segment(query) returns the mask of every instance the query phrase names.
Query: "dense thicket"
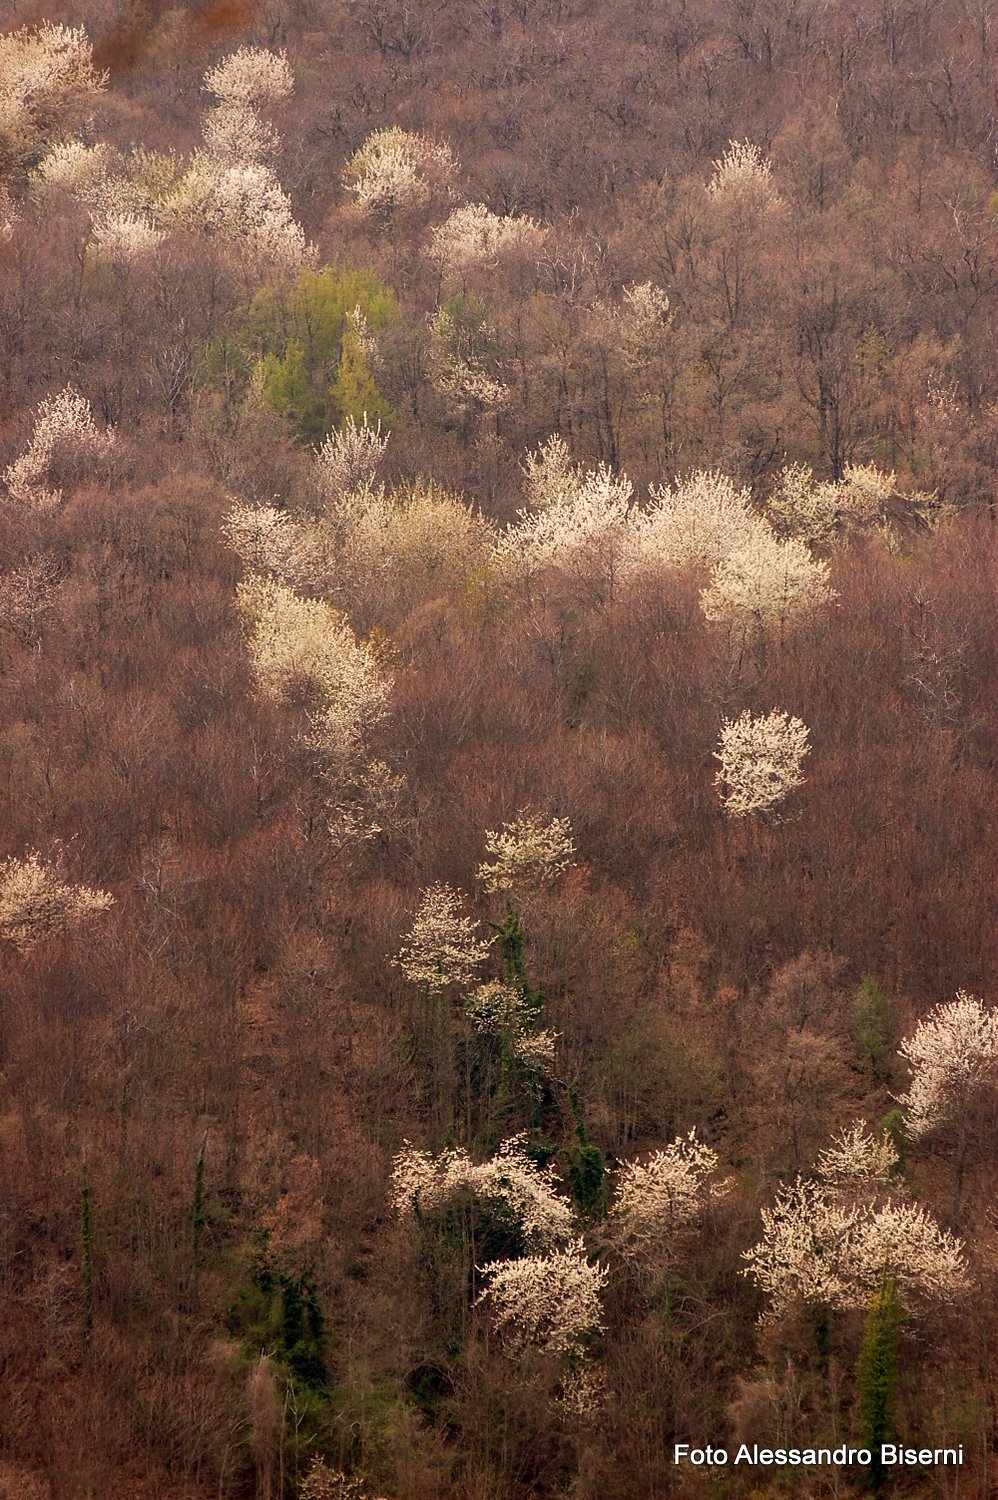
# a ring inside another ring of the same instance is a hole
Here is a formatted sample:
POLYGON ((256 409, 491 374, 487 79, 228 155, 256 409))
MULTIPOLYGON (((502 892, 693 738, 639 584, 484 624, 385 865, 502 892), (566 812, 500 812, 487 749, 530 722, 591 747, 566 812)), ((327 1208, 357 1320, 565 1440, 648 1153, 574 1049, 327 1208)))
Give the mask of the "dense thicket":
MULTIPOLYGON (((177 7, 93 2, 72 8, 94 51, 64 90, 32 72, 40 22, 71 22, 60 6, 5 6, 0 69, 0 506, 0 1494, 54 1499, 692 1497, 716 1492, 707 1471, 672 1464, 672 1443, 863 1444, 873 1432, 965 1451, 959 1493, 985 1497, 994 1476, 995 854, 998 661, 993 495, 998 194, 994 150, 998 26, 988 3, 691 0, 686 4, 231 0, 177 7), (780 713, 799 726, 790 768, 723 763, 723 735, 780 735, 780 713), (244 45, 287 54, 259 96, 217 65, 244 45)), ((955 1494, 952 1469, 877 1469, 728 1470, 727 1495, 955 1494)))

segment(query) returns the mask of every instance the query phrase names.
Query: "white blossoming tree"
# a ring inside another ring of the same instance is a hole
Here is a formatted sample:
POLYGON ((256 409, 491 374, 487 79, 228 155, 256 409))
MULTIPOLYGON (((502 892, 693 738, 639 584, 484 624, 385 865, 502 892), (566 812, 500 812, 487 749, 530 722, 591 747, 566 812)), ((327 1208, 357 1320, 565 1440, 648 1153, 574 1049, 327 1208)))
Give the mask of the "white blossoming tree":
POLYGON ((540 1168, 526 1155, 526 1138, 520 1134, 505 1141, 489 1161, 476 1165, 463 1149, 450 1149, 433 1156, 406 1143, 394 1159, 392 1174, 392 1197, 397 1212, 404 1218, 441 1212, 454 1204, 462 1194, 468 1194, 492 1206, 495 1211, 511 1217, 523 1239, 524 1249, 543 1250, 566 1242, 575 1231, 571 1205, 558 1192, 553 1168, 540 1168))
POLYGON ((714 170, 707 188, 710 198, 718 202, 735 197, 749 200, 762 207, 769 207, 779 200, 772 178, 772 166, 759 147, 752 142, 732 140, 721 157, 712 163, 714 170))
POLYGON ((413 982, 434 989, 450 984, 469 985, 474 983, 487 956, 491 940, 478 937, 478 924, 461 912, 462 896, 449 885, 439 883, 426 889, 414 922, 394 963, 413 982))
POLYGON ((0 178, 26 165, 35 154, 67 137, 83 117, 92 112, 106 89, 107 75, 94 69, 92 46, 83 28, 47 23, 34 27, 23 27, 0 36, 0 178))
POLYGON ((392 684, 369 650, 357 641, 346 619, 324 601, 304 599, 271 578, 250 576, 237 587, 237 604, 245 625, 258 689, 264 696, 279 700, 286 698, 296 684, 311 694, 311 744, 333 760, 347 760, 357 754, 369 729, 383 716, 392 684))
POLYGON ((89 401, 70 386, 41 403, 37 410, 32 438, 26 451, 4 471, 3 479, 11 500, 30 510, 43 512, 56 508, 63 500, 63 489, 49 485, 50 470, 87 459, 104 462, 115 446, 116 436, 113 428, 100 429, 94 420, 89 401))
POLYGON ((762 1209, 763 1238, 745 1254, 746 1272, 770 1299, 765 1317, 780 1318, 799 1305, 851 1308, 864 1308, 882 1284, 885 1273, 895 1279, 901 1301, 909 1308, 932 1302, 954 1302, 968 1290, 969 1280, 960 1240, 937 1224, 923 1206, 890 1202, 881 1206, 844 1200, 821 1183, 800 1181, 780 1189, 772 1207, 762 1209))
POLYGON ((898 1154, 889 1139, 873 1136, 863 1120, 857 1120, 850 1126, 841 1130, 830 1146, 820 1153, 817 1164, 817 1177, 830 1185, 843 1187, 869 1184, 886 1183, 898 1164, 898 1154))
POLYGON ((109 893, 82 885, 67 883, 35 851, 22 859, 10 858, 0 863, 0 936, 22 951, 28 950, 45 938, 72 930, 108 909, 114 902, 109 893))
POLYGON ((285 52, 275 53, 263 48, 244 46, 230 54, 204 75, 204 88, 223 104, 256 108, 284 100, 293 92, 294 80, 285 52))
POLYGON ((509 1054, 530 1071, 550 1076, 554 1070, 557 1034, 549 1029, 537 1027, 539 1008, 533 995, 525 993, 523 987, 493 979, 478 987, 465 1001, 465 1014, 474 1032, 480 1036, 497 1042, 508 1050, 509 1054))
POLYGON ((725 811, 733 817, 775 813, 789 793, 804 783, 802 763, 810 752, 809 729, 801 720, 779 711, 757 717, 746 709, 737 719, 724 721, 715 758, 721 762, 715 777, 725 811))
POLYGON ((373 493, 375 479, 388 447, 389 433, 382 434, 380 419, 373 426, 368 424, 366 412, 360 425, 349 415, 341 429, 331 432, 319 449, 316 459, 316 472, 321 491, 331 504, 341 503, 347 497, 357 495, 369 496, 373 493))
POLYGON ((582 577, 602 595, 612 593, 629 520, 632 492, 631 481, 624 475, 616 475, 605 465, 577 476, 577 483, 555 494, 543 509, 523 508, 518 514, 518 521, 501 534, 495 547, 494 562, 499 575, 511 581, 529 579, 547 569, 555 569, 582 577))
POLYGON ((813 558, 807 546, 795 537, 781 540, 763 523, 759 523, 745 541, 727 551, 716 566, 710 582, 700 596, 705 618, 715 622, 731 620, 783 627, 793 620, 805 617, 835 597, 828 578, 828 565, 822 560, 813 558))
POLYGON ((688 1135, 653 1153, 646 1161, 627 1163, 617 1176, 614 1201, 609 1216, 610 1236, 624 1257, 657 1262, 669 1254, 678 1235, 701 1218, 709 1203, 725 1195, 730 1189, 730 1181, 715 1180, 718 1163, 717 1154, 697 1138, 696 1130, 691 1130, 688 1135))
POLYGON ((487 892, 526 890, 552 883, 573 864, 576 851, 568 818, 553 818, 549 823, 536 815, 521 813, 499 831, 486 830, 486 850, 493 858, 493 863, 483 863, 476 869, 476 877, 487 892))
POLYGON ((897 1100, 904 1111, 908 1133, 916 1140, 948 1122, 962 1119, 973 1098, 986 1086, 998 1082, 998 1009, 986 1007, 978 998, 961 989, 954 1000, 940 1005, 918 1024, 913 1036, 903 1041, 899 1050, 913 1071, 909 1089, 897 1100))
POLYGON ((495 269, 504 257, 515 254, 528 254, 538 250, 544 232, 532 219, 525 217, 496 215, 480 203, 467 203, 454 210, 444 222, 433 229, 429 254, 446 276, 459 278, 472 270, 495 269))
POLYGON ((489 1284, 477 1301, 486 1305, 502 1342, 512 1354, 534 1347, 549 1355, 562 1356, 581 1353, 603 1327, 602 1295, 609 1273, 597 1264, 590 1264, 582 1239, 547 1254, 491 1262, 481 1269, 489 1284))
POLYGON ((343 174, 344 184, 362 213, 374 217, 390 215, 393 210, 423 206, 436 193, 449 193, 456 166, 449 146, 393 125, 371 133, 346 164, 343 174))
POLYGON ((636 513, 623 553, 622 570, 629 574, 658 568, 715 567, 731 552, 750 545, 760 528, 760 521, 751 508, 748 489, 738 489, 723 472, 698 470, 677 481, 674 486, 650 487, 652 503, 646 510, 636 513))

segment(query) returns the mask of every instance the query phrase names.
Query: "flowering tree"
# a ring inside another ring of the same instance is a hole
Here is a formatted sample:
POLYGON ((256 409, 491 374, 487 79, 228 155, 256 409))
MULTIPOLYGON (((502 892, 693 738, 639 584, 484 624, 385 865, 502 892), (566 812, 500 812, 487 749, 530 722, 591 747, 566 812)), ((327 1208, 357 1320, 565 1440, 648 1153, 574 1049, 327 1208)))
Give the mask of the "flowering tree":
POLYGON ((885 472, 872 465, 846 465, 840 480, 815 481, 812 469, 806 464, 789 464, 781 471, 774 491, 767 503, 767 514, 780 535, 797 537, 812 545, 826 544, 839 535, 878 530, 888 538, 915 528, 922 530, 936 526, 948 510, 936 494, 923 492, 901 493, 895 472, 885 472))
POLYGON ((516 523, 499 536, 495 550, 495 563, 501 574, 510 578, 528 578, 549 567, 592 574, 599 587, 612 587, 628 521, 633 486, 625 475, 616 476, 607 466, 579 475, 577 484, 553 498, 543 510, 521 509, 516 523))
POLYGON ((93 109, 106 88, 107 76, 94 70, 92 47, 84 29, 46 23, 36 27, 24 27, 0 36, 0 177, 25 165, 37 151, 67 135, 82 117, 93 109))
POLYGON ((333 503, 351 495, 370 494, 389 442, 389 433, 382 434, 380 419, 373 426, 368 424, 366 413, 359 427, 352 416, 348 416, 342 428, 331 432, 319 449, 316 461, 316 471, 322 491, 333 503))
POLYGON ((745 1253, 746 1272, 770 1298, 767 1316, 777 1318, 801 1304, 846 1308, 864 1307, 882 1284, 885 1273, 896 1279, 899 1296, 906 1306, 926 1301, 952 1302, 967 1290, 968 1281, 961 1242, 939 1226, 921 1205, 890 1203, 879 1207, 842 1201, 820 1183, 800 1181, 780 1189, 773 1207, 762 1209, 763 1239, 745 1253))
POLYGON ((31 441, 27 450, 4 471, 3 478, 11 499, 32 510, 45 511, 57 508, 63 497, 62 488, 50 488, 47 482, 52 467, 83 457, 104 459, 116 445, 114 428, 101 429, 95 424, 89 401, 71 387, 66 387, 61 393, 43 401, 38 407, 31 441))
POLYGON ((479 865, 475 876, 488 892, 508 891, 551 883, 567 870, 574 861, 576 850, 571 834, 571 824, 569 818, 555 818, 546 824, 539 816, 522 813, 499 831, 486 830, 486 850, 494 859, 494 863, 479 865))
POLYGON ((635 514, 622 559, 622 569, 629 574, 662 567, 679 568, 690 566, 715 567, 733 550, 749 545, 760 529, 760 520, 751 509, 749 490, 736 488, 731 479, 720 471, 697 470, 670 486, 650 487, 652 503, 646 510, 635 514))
POLYGON ((828 566, 824 561, 813 558, 807 546, 796 538, 781 540, 763 523, 758 523, 744 541, 728 550, 717 564, 709 585, 700 595, 704 616, 711 621, 750 618, 761 624, 785 624, 793 618, 805 616, 835 597, 828 580, 828 566))
POLYGON ((986 1008, 978 998, 960 989, 955 1000, 936 1007, 916 1028, 914 1035, 902 1042, 899 1052, 912 1068, 912 1078, 907 1092, 899 1097, 910 1135, 917 1139, 947 1122, 962 1117, 974 1095, 988 1083, 998 1079, 998 1009, 986 1008))
POLYGON ((519 1062, 533 1072, 548 1074, 554 1072, 556 1033, 548 1029, 536 1029, 536 1022, 539 1008, 532 997, 525 994, 522 987, 495 980, 480 986, 465 1000, 465 1013, 474 1031, 480 1035, 500 1041, 519 1062))
POLYGON ((435 884, 424 891, 421 905, 406 940, 394 962, 412 982, 435 988, 452 983, 468 985, 474 982, 487 955, 492 939, 481 940, 477 935, 478 924, 461 913, 461 895, 447 884, 435 884))
POLYGON ((268 266, 293 273, 315 261, 315 248, 306 243, 302 228, 292 217, 290 201, 269 167, 264 162, 215 155, 211 150, 196 151, 184 172, 157 206, 159 221, 166 227, 215 236, 240 244, 253 266, 268 266))
POLYGON ((275 53, 263 48, 245 46, 226 56, 218 65, 205 73, 203 82, 205 90, 213 95, 223 104, 254 108, 284 100, 293 92, 294 80, 285 52, 275 53))
POLYGON ((10 858, 0 863, 0 935, 21 950, 28 950, 45 937, 62 933, 78 926, 110 907, 114 899, 109 893, 85 886, 66 883, 35 852, 22 859, 10 858))
POLYGON ((764 208, 779 201, 772 179, 772 165, 757 145, 746 140, 741 142, 731 140, 723 155, 712 163, 714 171, 707 188, 708 194, 716 201, 735 196, 755 202, 764 208))
POLYGON ((608 1277, 604 1268, 589 1263, 583 1240, 578 1239, 551 1253, 493 1262, 481 1268, 490 1283, 477 1302, 487 1304, 500 1337, 510 1351, 517 1352, 533 1346, 551 1355, 565 1355, 580 1351, 603 1328, 601 1295, 608 1277))
POLYGON ((317 586, 327 571, 319 530, 292 517, 287 511, 271 506, 254 506, 236 505, 229 512, 222 525, 223 535, 249 571, 255 574, 269 574, 288 587, 317 586))
POLYGON ((483 1164, 474 1164, 464 1149, 447 1149, 435 1157, 406 1143, 393 1162, 392 1195, 397 1212, 404 1217, 431 1214, 447 1208, 463 1193, 469 1193, 513 1217, 528 1248, 545 1249, 567 1241, 573 1233, 574 1223, 570 1204, 557 1193, 553 1168, 540 1169, 525 1153, 526 1137, 519 1135, 504 1141, 493 1158, 483 1164))
POLYGON ((248 641, 258 688, 263 695, 279 700, 286 697, 294 684, 305 686, 313 696, 311 743, 327 755, 342 759, 356 754, 367 730, 385 714, 391 683, 368 649, 357 641, 346 619, 322 601, 304 599, 274 580, 253 575, 237 586, 237 604, 248 632, 248 641))
POLYGON ((817 1165, 817 1174, 820 1179, 834 1186, 862 1185, 886 1182, 898 1163, 897 1153, 889 1139, 874 1137, 862 1120, 857 1120, 849 1127, 845 1128, 834 1138, 831 1146, 820 1153, 817 1165))
POLYGON ((447 274, 460 276, 472 269, 494 269, 505 255, 536 251, 544 232, 531 218, 514 216, 500 217, 481 204, 467 203, 454 210, 444 223, 434 228, 431 238, 430 255, 447 274))
POLYGON ((615 1197, 610 1216, 611 1235, 623 1254, 629 1257, 656 1256, 668 1250, 677 1233, 697 1222, 709 1203, 730 1191, 730 1181, 711 1181, 718 1166, 717 1153, 697 1139, 695 1128, 662 1150, 656 1151, 643 1163, 631 1162, 622 1168, 617 1179, 615 1197))
POLYGON ((370 215, 385 215, 398 208, 417 207, 427 202, 435 191, 448 191, 456 167, 448 145, 396 126, 377 130, 369 135, 344 167, 343 180, 362 213, 370 215))
POLYGON ((577 496, 582 483, 580 472, 572 463, 568 445, 559 434, 553 434, 534 452, 528 453, 522 468, 526 479, 530 507, 540 511, 551 505, 568 503, 577 496))
POLYGON ((803 784, 802 762, 810 751, 808 727, 800 720, 777 710, 766 716, 754 716, 746 709, 736 720, 724 720, 716 758, 722 763, 715 777, 725 811, 732 817, 742 817, 755 813, 769 813, 777 809, 791 791, 803 784))

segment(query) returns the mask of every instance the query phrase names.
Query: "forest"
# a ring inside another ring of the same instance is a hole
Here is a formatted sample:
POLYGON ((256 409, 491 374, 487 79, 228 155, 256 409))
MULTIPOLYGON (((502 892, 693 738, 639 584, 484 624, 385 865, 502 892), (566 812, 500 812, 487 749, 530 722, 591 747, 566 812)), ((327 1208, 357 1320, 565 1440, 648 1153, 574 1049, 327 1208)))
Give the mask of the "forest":
POLYGON ((998 929, 998 535, 998 10, 990 0, 60 0, 0 0, 0 1500, 908 1500, 988 1500, 998 1485, 998 929), (799 1457, 732 1463, 741 1445, 799 1457))

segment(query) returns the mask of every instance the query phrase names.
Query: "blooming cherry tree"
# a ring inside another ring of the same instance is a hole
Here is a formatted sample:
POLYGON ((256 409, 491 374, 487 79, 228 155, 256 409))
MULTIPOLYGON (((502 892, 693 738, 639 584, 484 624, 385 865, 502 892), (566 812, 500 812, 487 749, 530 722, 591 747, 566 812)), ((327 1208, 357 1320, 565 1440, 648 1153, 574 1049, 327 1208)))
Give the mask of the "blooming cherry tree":
POLYGON ((106 89, 107 75, 94 69, 92 47, 84 29, 46 23, 36 27, 24 27, 0 36, 0 177, 24 165, 40 149, 65 137, 82 117, 92 110, 106 89))
POLYGON ((880 1206, 843 1202, 820 1183, 800 1181, 780 1189, 773 1207, 762 1209, 763 1239, 745 1253, 746 1272, 770 1298, 768 1317, 780 1317, 800 1303, 854 1309, 866 1306, 887 1273, 896 1279, 899 1295, 908 1306, 927 1301, 953 1302, 967 1290, 968 1280, 961 1242, 946 1229, 941 1229, 923 1206, 893 1203, 880 1206))
POLYGON ((533 252, 540 243, 544 232, 531 218, 512 216, 503 217, 495 214, 482 204, 468 203, 454 210, 444 223, 433 229, 429 254, 447 274, 460 275, 473 268, 495 268, 506 254, 533 252))
POLYGON ((557 1034, 547 1029, 534 1029, 537 1007, 529 1004, 518 987, 494 979, 479 987, 465 1000, 465 1013, 474 1031, 481 1035, 501 1040, 517 1060, 534 1072, 550 1074, 554 1068, 557 1034))
POLYGON ((529 1248, 545 1249, 567 1241, 573 1233, 574 1221, 570 1204, 558 1194, 552 1168, 541 1169, 525 1154, 525 1136, 519 1135, 504 1141, 495 1156, 483 1164, 474 1164, 464 1149, 447 1149, 435 1157, 406 1143, 393 1162, 392 1195, 396 1210, 403 1218, 445 1210, 464 1192, 491 1203, 514 1217, 529 1248))
POLYGON ((546 824, 539 816, 522 813, 499 831, 486 830, 486 850, 495 859, 492 864, 483 863, 476 871, 476 877, 489 893, 551 884, 573 864, 576 850, 571 833, 571 824, 568 818, 554 818, 546 824))
POLYGON ((721 764, 715 778, 725 810, 731 817, 774 812, 791 791, 803 784, 802 762, 810 751, 809 730, 802 720, 774 710, 770 715, 756 716, 746 709, 736 720, 724 720, 716 758, 721 764))
POLYGON ((369 215, 385 215, 398 208, 417 207, 427 203, 435 190, 449 191, 456 165, 449 146, 395 126, 377 130, 369 135, 344 167, 343 180, 362 213, 369 215))
POLYGON ((500 1338, 512 1353, 534 1347, 553 1355, 566 1355, 584 1349, 587 1342, 603 1328, 602 1293, 608 1279, 606 1269, 589 1263, 583 1240, 577 1239, 561 1250, 509 1260, 492 1262, 481 1269, 490 1284, 476 1301, 487 1304, 500 1338))
POLYGON ((643 1163, 634 1162, 624 1165, 617 1179, 615 1198, 610 1215, 611 1234, 623 1253, 629 1257, 657 1253, 666 1248, 677 1233, 695 1223, 711 1201, 730 1191, 730 1181, 712 1181, 718 1165, 717 1153, 698 1139, 694 1129, 685 1137, 679 1137, 666 1148, 656 1151, 643 1163))
POLYGON ((902 1042, 899 1052, 912 1068, 912 1078, 908 1090, 897 1100, 905 1112, 908 1131, 916 1139, 962 1114, 975 1094, 986 1084, 998 1080, 998 1009, 986 1007, 978 998, 961 989, 955 1000, 938 1006, 917 1025, 914 1035, 902 1042))
POLYGON ((367 730, 385 714, 391 683, 368 649, 357 641, 346 619, 323 601, 304 599, 271 578, 251 576, 237 586, 237 605, 245 623, 258 689, 263 695, 279 700, 286 697, 294 684, 304 685, 313 695, 311 744, 328 755, 342 759, 356 754, 367 730))
POLYGON ((751 617, 761 624, 773 623, 783 625, 792 619, 805 616, 835 597, 828 578, 828 565, 822 560, 813 558, 806 544, 796 538, 781 540, 761 521, 740 544, 730 548, 717 564, 709 585, 700 595, 704 616, 711 621, 751 617))
POLYGON ((834 1186, 872 1184, 886 1182, 898 1163, 897 1153, 889 1139, 874 1137, 862 1120, 856 1120, 851 1126, 840 1131, 831 1145, 820 1153, 817 1165, 817 1174, 820 1179, 834 1186))
POLYGON ((421 905, 406 940, 394 962, 412 982, 436 988, 451 983, 467 985, 474 983, 492 940, 478 938, 478 924, 461 912, 462 896, 447 884, 437 884, 425 889, 421 905))
POLYGON ((76 927, 109 908, 114 899, 109 893, 85 886, 67 883, 35 852, 22 859, 10 858, 0 863, 0 935, 22 951, 30 949, 45 937, 60 934, 76 927))
POLYGON ((712 163, 714 171, 707 188, 708 193, 713 200, 721 200, 735 196, 752 200, 763 206, 773 205, 779 199, 772 179, 772 165, 757 145, 746 140, 741 142, 732 140, 721 157, 712 163))
POLYGON ((70 386, 43 402, 38 407, 31 441, 26 451, 4 471, 3 479, 11 499, 32 510, 45 511, 57 508, 63 497, 63 489, 48 487, 49 470, 56 464, 83 457, 104 460, 115 446, 116 436, 113 428, 101 429, 95 424, 89 401, 70 386))

